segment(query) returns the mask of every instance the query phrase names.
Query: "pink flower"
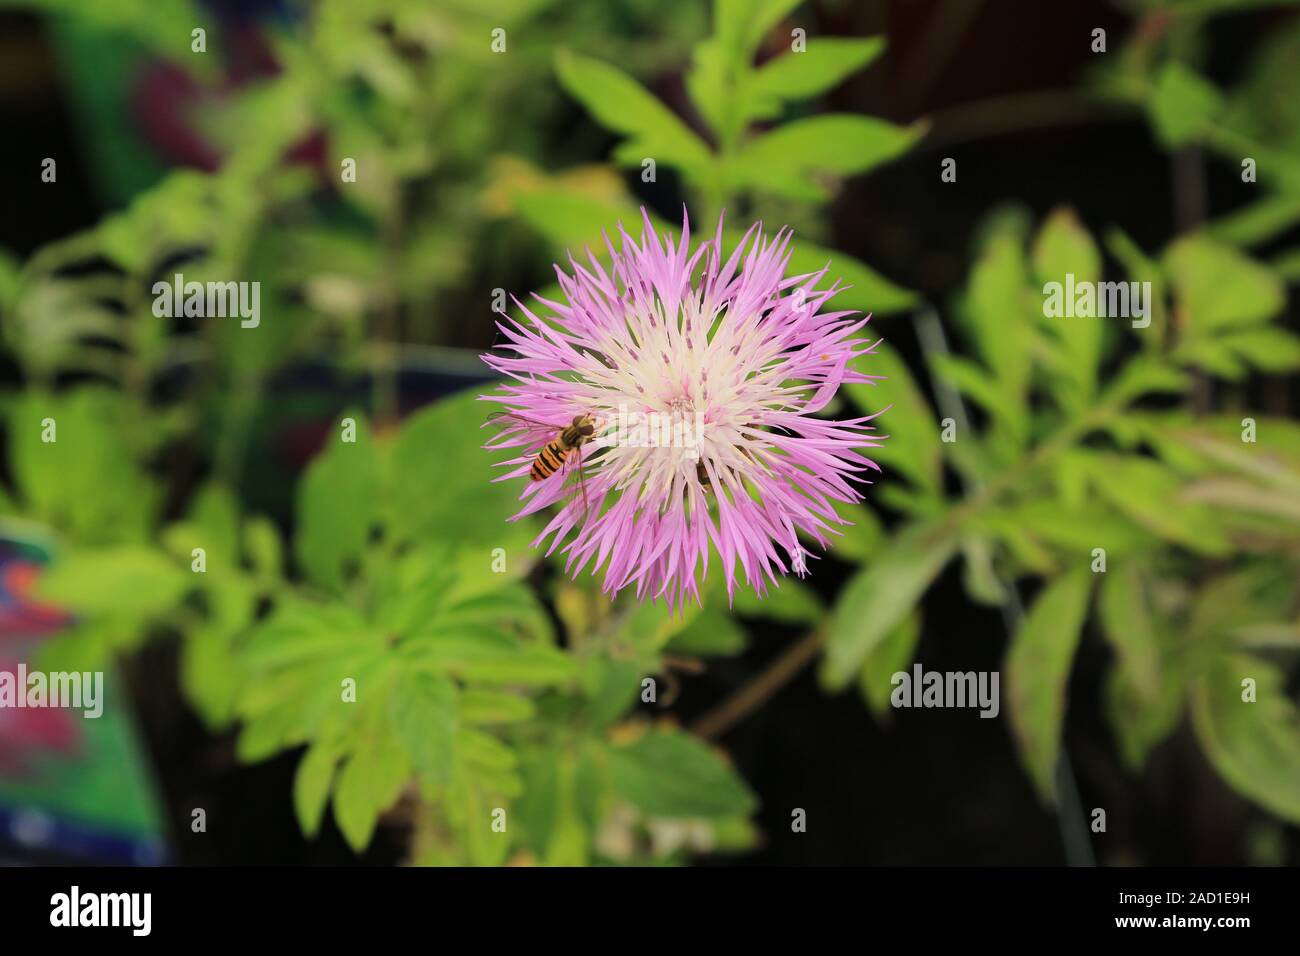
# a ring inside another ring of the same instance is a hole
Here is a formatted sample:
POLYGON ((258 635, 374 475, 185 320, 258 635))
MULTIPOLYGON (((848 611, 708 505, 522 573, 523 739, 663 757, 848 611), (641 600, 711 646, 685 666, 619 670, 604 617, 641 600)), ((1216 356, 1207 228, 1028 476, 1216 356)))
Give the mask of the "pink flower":
POLYGON ((603 590, 612 595, 632 585, 639 599, 665 597, 670 607, 698 594, 713 549, 720 558, 730 599, 734 593, 738 561, 745 580, 762 596, 778 573, 806 573, 806 553, 797 531, 826 547, 840 520, 831 503, 858 501, 861 473, 877 466, 854 449, 879 446, 866 417, 834 422, 814 416, 831 401, 841 383, 869 381, 848 364, 875 347, 855 337, 870 319, 822 310, 840 288, 815 289, 827 271, 787 277, 790 234, 786 229, 766 240, 756 224, 724 259, 721 221, 714 238, 691 252, 685 217, 680 242, 658 236, 643 209, 644 229, 639 244, 620 227, 621 249, 607 241, 611 273, 588 251, 589 267, 570 260, 573 276, 556 269, 567 304, 534 297, 554 314, 542 320, 517 300, 526 320, 498 322, 511 356, 484 355, 486 363, 513 381, 483 399, 502 404, 502 429, 487 447, 523 449, 501 480, 532 477, 520 496, 525 505, 516 518, 562 503, 533 546, 550 539, 548 555, 562 545, 568 573, 604 569, 603 590), (551 443, 572 423, 573 450, 551 443))

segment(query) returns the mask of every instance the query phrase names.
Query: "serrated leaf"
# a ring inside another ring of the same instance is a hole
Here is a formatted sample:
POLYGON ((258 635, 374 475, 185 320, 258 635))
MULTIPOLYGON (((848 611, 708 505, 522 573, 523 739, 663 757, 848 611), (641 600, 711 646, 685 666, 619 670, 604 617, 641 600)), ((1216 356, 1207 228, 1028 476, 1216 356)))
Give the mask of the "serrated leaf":
POLYGON ((496 724, 515 723, 532 719, 536 713, 536 707, 530 699, 515 693, 474 688, 462 690, 459 696, 459 712, 461 720, 469 724, 496 724))
POLYGON ((1028 267, 1018 239, 1007 230, 993 233, 983 248, 970 276, 962 311, 973 337, 977 352, 990 372, 998 399, 991 399, 990 412, 1022 443, 1027 436, 1027 424, 1023 398, 1028 384, 1033 334, 1041 314, 1041 298, 1028 289, 1028 267))
POLYGON ((1081 635, 1091 584, 1091 572, 1085 567, 1070 572, 1047 585, 1027 615, 1009 650, 1006 663, 1012 725, 1024 764, 1040 796, 1045 802, 1055 803, 1055 774, 1066 708, 1066 690, 1072 662, 1081 635))
POLYGON ((832 688, 843 687, 855 677, 878 643, 894 630, 919 600, 956 550, 957 540, 950 534, 931 536, 923 525, 896 539, 878 552, 868 564, 846 583, 839 596, 830 621, 823 674, 826 682, 832 688))
POLYGON ((453 765, 453 752, 457 723, 457 704, 455 687, 449 680, 431 675, 405 671, 399 676, 392 692, 391 719, 395 737, 405 748, 417 772, 428 782, 442 783, 449 779, 453 765))
POLYGON ((304 835, 314 837, 319 831, 333 782, 335 769, 339 755, 330 747, 317 743, 308 749, 296 770, 293 789, 295 814, 304 835))
POLYGON ((1191 691, 1191 711, 1196 735, 1214 767, 1234 789, 1286 820, 1300 823, 1300 713, 1286 694, 1284 675, 1277 666, 1259 657, 1237 654, 1215 656, 1194 680, 1191 691), (1243 701, 1243 679, 1254 679, 1256 701, 1243 701))
POLYGON ((335 820, 350 847, 358 854, 370 844, 380 813, 395 802, 411 771, 411 764, 401 747, 385 735, 380 735, 352 753, 340 772, 334 795, 335 820))
POLYGON ((632 78, 612 65, 575 53, 561 50, 556 59, 556 70, 561 84, 567 92, 582 103, 597 121, 607 128, 631 137, 617 152, 624 159, 638 164, 643 156, 661 163, 679 166, 689 172, 700 172, 713 161, 708 146, 667 107, 632 78))
POLYGON ((334 814, 336 822, 348 845, 356 852, 361 852, 370 843, 378 817, 379 809, 372 798, 368 770, 362 753, 354 754, 343 766, 334 795, 334 814))
POLYGON ((1149 698, 1158 692, 1160 684, 1160 657, 1147 600, 1140 577, 1135 568, 1126 565, 1108 569, 1100 588, 1099 609, 1104 634, 1118 655, 1118 666, 1125 674, 1128 681, 1140 695, 1149 698))
POLYGON ((575 674, 574 659, 553 647, 535 644, 523 644, 511 635, 487 629, 466 630, 440 635, 435 639, 421 639, 407 642, 410 652, 422 666, 469 680, 478 680, 504 684, 516 683, 534 685, 559 684, 571 679, 575 674))
POLYGON ((1176 241, 1164 254, 1163 263, 1170 277, 1185 326, 1194 337, 1238 326, 1262 323, 1278 313, 1285 302, 1284 286, 1274 272, 1244 255, 1233 247, 1216 242, 1202 235, 1192 235, 1176 241))
MULTIPOLYGON (((1062 351, 1051 383, 1063 408, 1074 412, 1087 405, 1096 388, 1104 329, 1103 321, 1096 317, 1043 317, 1042 322, 1059 344, 1062 351)), ((1093 239, 1071 209, 1061 209, 1054 212, 1044 223, 1034 241, 1032 259, 1039 282, 1066 285, 1069 275, 1075 283, 1099 281, 1101 275, 1101 257, 1093 239)))
POLYGON ((673 730, 655 730, 645 734, 629 744, 609 748, 608 754, 612 786, 616 794, 650 816, 672 818, 717 818, 748 814, 756 806, 756 799, 746 784, 716 752, 689 734, 673 730))
POLYGON ((1178 475, 1159 462, 1133 456, 1094 455, 1092 485, 1098 494, 1137 525, 1170 542, 1177 543, 1199 554, 1220 555, 1229 553, 1232 547, 1214 510, 1203 504, 1182 500, 1183 485, 1178 475))

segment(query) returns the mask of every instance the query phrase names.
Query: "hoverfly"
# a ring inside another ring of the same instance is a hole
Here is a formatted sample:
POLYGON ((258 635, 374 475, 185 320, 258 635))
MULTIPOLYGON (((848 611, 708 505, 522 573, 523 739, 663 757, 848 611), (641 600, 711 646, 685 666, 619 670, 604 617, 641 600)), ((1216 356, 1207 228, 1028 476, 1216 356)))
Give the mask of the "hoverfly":
POLYGON ((561 429, 539 452, 533 462, 529 475, 531 481, 536 482, 548 478, 563 467, 571 454, 593 438, 595 430, 595 418, 588 414, 575 416, 570 424, 561 429))
POLYGON ((591 413, 575 415, 569 424, 560 426, 533 420, 511 411, 502 411, 491 415, 488 422, 505 422, 502 434, 521 431, 539 439, 544 435, 549 437, 533 458, 529 472, 530 482, 537 483, 550 478, 559 471, 575 477, 575 490, 581 493, 583 504, 583 520, 587 514, 588 506, 583 470, 582 446, 594 440, 598 422, 591 413))

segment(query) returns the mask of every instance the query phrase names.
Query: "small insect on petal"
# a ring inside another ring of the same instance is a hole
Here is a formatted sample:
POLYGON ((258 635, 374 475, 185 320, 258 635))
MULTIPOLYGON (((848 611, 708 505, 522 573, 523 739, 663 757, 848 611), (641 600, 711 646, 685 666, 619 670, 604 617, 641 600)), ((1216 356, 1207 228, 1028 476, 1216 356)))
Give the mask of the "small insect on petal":
POLYGON ((809 572, 802 537, 828 548, 827 530, 842 524, 833 503, 860 501, 864 473, 878 468, 860 450, 880 445, 869 417, 835 421, 817 417, 843 383, 869 381, 852 363, 874 347, 858 336, 870 318, 843 311, 823 311, 840 287, 824 283, 827 271, 788 276, 791 235, 785 228, 770 237, 752 225, 735 248, 723 250, 721 221, 712 238, 692 247, 685 215, 680 239, 656 232, 645 210, 639 240, 618 226, 619 245, 609 242, 610 267, 571 263, 572 272, 557 271, 564 298, 544 320, 520 304, 521 318, 501 317, 505 355, 486 354, 483 361, 507 378, 497 392, 482 397, 499 405, 501 431, 489 447, 533 459, 521 495, 524 515, 559 506, 536 543, 563 557, 568 574, 601 570, 603 590, 612 595, 630 587, 639 599, 698 600, 712 551, 730 597, 741 580, 760 594, 782 574, 809 572))

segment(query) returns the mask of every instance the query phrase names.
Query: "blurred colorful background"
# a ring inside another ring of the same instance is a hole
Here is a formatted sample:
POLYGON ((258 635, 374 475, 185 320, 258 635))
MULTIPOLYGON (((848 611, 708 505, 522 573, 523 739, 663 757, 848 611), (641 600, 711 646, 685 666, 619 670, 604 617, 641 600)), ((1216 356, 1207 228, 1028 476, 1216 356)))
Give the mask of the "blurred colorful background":
POLYGON ((0 710, 0 858, 15 861, 496 864, 1294 864, 1300 857, 1300 447, 1296 286, 1300 281, 1300 3, 1275 0, 135 0, 0 0, 0 170, 8 187, 0 240, 0 665, 104 671, 106 715, 0 710), (495 483, 478 394, 508 295, 556 295, 552 265, 640 215, 676 231, 684 205, 701 232, 724 212, 731 242, 753 220, 796 230, 792 269, 843 277, 839 307, 861 310, 884 343, 860 368, 887 381, 845 387, 828 415, 883 412, 882 475, 843 516, 855 525, 805 578, 728 607, 716 574, 702 609, 613 602, 528 546, 540 524, 508 521, 520 489, 495 483), (916 661, 928 670, 1000 672, 1002 713, 891 708, 891 675, 916 661), (190 280, 260 282, 261 322, 155 316, 151 286, 179 272, 190 280), (1046 316, 1043 287, 1066 278, 1151 283, 1151 322, 1046 316), (356 702, 340 702, 340 680, 356 678, 356 702))

